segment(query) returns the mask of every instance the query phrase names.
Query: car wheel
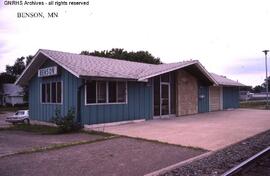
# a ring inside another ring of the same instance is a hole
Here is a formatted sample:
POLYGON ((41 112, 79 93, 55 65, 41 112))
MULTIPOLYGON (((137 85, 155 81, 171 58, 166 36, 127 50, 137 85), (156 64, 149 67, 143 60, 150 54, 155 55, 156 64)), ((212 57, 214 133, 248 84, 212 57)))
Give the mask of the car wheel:
POLYGON ((29 124, 30 124, 30 120, 28 119, 24 119, 24 123, 29 124))

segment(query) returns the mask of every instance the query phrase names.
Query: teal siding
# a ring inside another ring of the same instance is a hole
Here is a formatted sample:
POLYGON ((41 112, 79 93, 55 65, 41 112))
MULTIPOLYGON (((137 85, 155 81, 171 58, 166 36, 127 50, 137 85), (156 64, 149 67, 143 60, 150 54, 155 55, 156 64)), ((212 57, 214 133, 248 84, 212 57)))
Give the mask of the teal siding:
MULTIPOLYGON (((29 112, 32 119, 44 121, 50 121, 54 115, 57 108, 61 110, 62 115, 66 115, 69 109, 74 108, 76 111, 77 105, 77 93, 78 87, 84 82, 62 68, 60 68, 61 74, 57 76, 42 78, 38 78, 37 74, 30 80, 29 85, 29 112), (40 94, 41 89, 40 88, 41 84, 50 81, 63 81, 63 103, 59 105, 60 104, 42 104, 40 94)), ((96 105, 85 105, 84 86, 81 90, 81 120, 83 124, 93 124, 113 122, 129 120, 144 119, 150 119, 153 117, 152 110, 152 87, 142 82, 128 82, 128 104, 118 104, 96 105)), ((50 61, 46 63, 41 67, 46 67, 51 66, 56 64, 50 61)))
POLYGON ((223 87, 223 109, 235 108, 239 108, 239 88, 237 87, 223 87))
POLYGON ((152 112, 152 87, 145 84, 147 83, 135 82, 128 82, 128 104, 118 104, 96 105, 85 105, 85 101, 84 96, 85 92, 82 90, 82 103, 81 101, 82 109, 82 122, 85 124, 93 124, 113 122, 142 119, 151 119, 153 115, 152 112))
POLYGON ((198 111, 199 113, 208 112, 209 110, 209 88, 210 87, 206 86, 199 85, 198 88, 198 111))
MULTIPOLYGON (((49 77, 43 78, 38 78, 37 74, 30 80, 29 85, 29 114, 32 119, 44 121, 50 121, 51 119, 55 114, 56 109, 60 109, 62 114, 62 115, 67 114, 68 110, 72 108, 76 109, 77 97, 77 88, 81 81, 71 74, 65 70, 61 68, 60 69, 61 74, 58 76, 49 77), (41 88, 40 88, 42 83, 50 82, 51 81, 62 81, 63 91, 63 98, 62 96, 63 101, 62 104, 42 104, 41 102, 41 98, 40 94, 41 88)), ((42 67, 47 67, 52 65, 56 65, 56 64, 52 62, 48 62, 42 67)))

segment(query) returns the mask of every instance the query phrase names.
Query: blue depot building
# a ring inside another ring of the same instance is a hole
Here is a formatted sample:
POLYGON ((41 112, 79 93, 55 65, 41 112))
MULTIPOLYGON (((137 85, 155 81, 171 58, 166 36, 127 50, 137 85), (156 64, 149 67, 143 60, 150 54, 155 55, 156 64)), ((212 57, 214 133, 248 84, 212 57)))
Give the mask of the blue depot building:
POLYGON ((31 62, 15 83, 24 86, 29 85, 29 112, 32 119, 44 121, 50 121, 55 114, 56 109, 59 109, 64 116, 70 109, 74 109, 76 113, 76 120, 84 124, 97 124, 144 119, 150 119, 163 117, 176 116, 207 112, 239 107, 239 87, 246 86, 238 82, 231 80, 223 76, 208 72, 199 61, 195 60, 186 61, 175 63, 157 65, 126 61, 114 59, 82 55, 42 49, 38 51, 31 62))

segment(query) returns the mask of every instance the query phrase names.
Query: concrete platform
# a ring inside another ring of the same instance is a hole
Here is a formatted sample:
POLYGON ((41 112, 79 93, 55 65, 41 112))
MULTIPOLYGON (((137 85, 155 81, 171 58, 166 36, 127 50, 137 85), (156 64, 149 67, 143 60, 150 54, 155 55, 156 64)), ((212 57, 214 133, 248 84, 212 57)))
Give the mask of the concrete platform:
POLYGON ((227 146, 270 129, 270 111, 264 110, 242 109, 235 109, 237 110, 222 111, 199 114, 166 119, 151 120, 139 123, 121 125, 117 126, 107 127, 103 130, 107 132, 127 136, 153 140, 186 146, 198 147, 209 150, 216 150, 227 146))

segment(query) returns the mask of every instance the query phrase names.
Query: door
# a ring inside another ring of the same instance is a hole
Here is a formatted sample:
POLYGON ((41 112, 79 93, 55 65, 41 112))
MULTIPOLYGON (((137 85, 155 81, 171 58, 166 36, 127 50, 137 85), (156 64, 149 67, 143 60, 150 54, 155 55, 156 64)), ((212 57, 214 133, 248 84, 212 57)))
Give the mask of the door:
POLYGON ((204 112, 208 112, 209 110, 209 91, 207 86, 203 86, 201 85, 199 86, 198 95, 198 112, 200 113, 204 112))
POLYGON ((237 87, 223 87, 223 109, 238 108, 239 108, 239 91, 237 87))
POLYGON ((163 83, 161 85, 161 115, 169 115, 170 113, 170 93, 169 84, 163 83))

